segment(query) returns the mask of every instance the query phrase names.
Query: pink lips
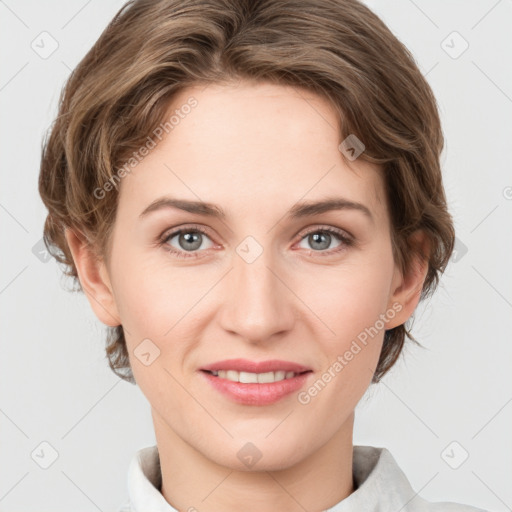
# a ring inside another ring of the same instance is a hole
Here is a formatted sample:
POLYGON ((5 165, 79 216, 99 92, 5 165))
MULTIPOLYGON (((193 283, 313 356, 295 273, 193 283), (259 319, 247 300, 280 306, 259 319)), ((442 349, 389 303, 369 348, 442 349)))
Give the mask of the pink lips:
POLYGON ((268 405, 276 402, 301 388, 312 372, 310 368, 293 362, 274 360, 255 362, 243 359, 231 359, 217 362, 201 368, 201 374, 211 384, 213 388, 237 403, 248 405, 268 405), (240 383, 216 376, 208 372, 215 372, 220 370, 234 370, 239 372, 260 373, 281 371, 297 373, 294 377, 271 383, 240 383))
POLYGON ((238 359, 230 359, 217 362, 203 367, 200 369, 209 371, 228 370, 243 371, 253 373, 261 373, 274 371, 292 371, 295 373, 299 373, 311 370, 311 368, 296 363, 280 360, 271 360, 256 362, 240 358, 238 359))

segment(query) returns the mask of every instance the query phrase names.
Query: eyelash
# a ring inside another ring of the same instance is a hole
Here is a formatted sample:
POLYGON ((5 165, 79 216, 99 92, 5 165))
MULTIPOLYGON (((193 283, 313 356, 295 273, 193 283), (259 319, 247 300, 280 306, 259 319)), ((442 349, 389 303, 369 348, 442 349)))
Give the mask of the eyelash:
MULTIPOLYGON (((179 258, 198 258, 197 253, 202 251, 195 251, 191 252, 179 251, 169 246, 167 242, 174 237, 183 233, 194 233, 198 232, 209 237, 207 231, 199 225, 195 225, 191 226, 187 226, 171 232, 166 232, 158 239, 158 246, 165 246, 165 250, 179 258)), ((329 256, 347 249, 355 244, 354 239, 346 235, 340 230, 331 227, 321 226, 304 233, 301 237, 299 241, 300 242, 313 233, 328 233, 338 238, 342 243, 338 248, 328 251, 321 251, 309 250, 309 254, 313 253, 322 257, 329 256)))

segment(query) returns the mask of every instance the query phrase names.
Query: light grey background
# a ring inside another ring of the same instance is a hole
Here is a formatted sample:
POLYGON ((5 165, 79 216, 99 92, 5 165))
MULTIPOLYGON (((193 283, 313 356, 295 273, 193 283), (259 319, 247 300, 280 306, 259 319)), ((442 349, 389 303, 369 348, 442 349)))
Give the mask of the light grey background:
MULTIPOLYGON (((399 363, 380 385, 371 387, 357 408, 354 443, 388 447, 417 492, 430 501, 457 501, 495 511, 512 510, 512 380, 512 280, 510 268, 512 248, 512 174, 511 170, 512 116, 512 4, 511 0, 453 1, 399 0, 391 2, 366 2, 412 52, 439 100, 447 146, 443 155, 445 186, 457 230, 458 248, 434 298, 416 311, 414 334, 427 350, 408 345, 399 363), (466 452, 470 455, 460 467, 453 469, 460 461, 466 452)), ((0 64, 1 151, 0 218, 3 246, 0 274, 1 353, 0 362, 0 511, 115 511, 126 499, 126 473, 130 459, 138 448, 155 443, 148 403, 138 388, 120 380, 109 370, 104 354, 104 328, 94 316, 85 297, 68 292, 55 261, 43 262, 31 251, 40 241, 46 211, 36 191, 42 135, 55 117, 59 93, 71 70, 90 48, 123 1, 24 1, 0 0, 0 64), (52 453, 46 441, 59 455, 47 470, 39 467, 52 453), (37 54, 51 49, 52 37, 59 46, 50 56, 37 54)))

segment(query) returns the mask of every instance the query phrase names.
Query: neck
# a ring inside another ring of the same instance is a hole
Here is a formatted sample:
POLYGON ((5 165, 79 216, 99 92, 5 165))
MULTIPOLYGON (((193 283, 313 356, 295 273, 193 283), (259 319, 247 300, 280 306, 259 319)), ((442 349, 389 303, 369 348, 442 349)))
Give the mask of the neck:
MULTIPOLYGON (((243 471, 217 463, 201 453, 180 437, 153 410, 153 418, 162 474, 162 496, 178 511, 227 512, 243 510, 249 512, 273 512, 277 510, 286 510, 290 512, 321 511, 332 507, 354 492, 352 467, 353 459, 353 447, 352 438, 354 414, 350 416, 340 430, 335 433, 327 443, 292 466, 287 466, 285 462, 277 469, 266 470, 263 464, 258 464, 258 470, 243 471)), ((298 449, 304 449, 298 440, 298 449)))

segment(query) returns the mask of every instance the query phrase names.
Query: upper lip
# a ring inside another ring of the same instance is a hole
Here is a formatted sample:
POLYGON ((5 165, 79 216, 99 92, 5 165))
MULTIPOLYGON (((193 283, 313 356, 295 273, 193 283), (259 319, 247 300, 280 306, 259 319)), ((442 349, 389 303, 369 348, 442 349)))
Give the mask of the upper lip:
POLYGON ((253 373, 260 373, 282 371, 300 373, 307 371, 311 371, 311 368, 305 366, 300 364, 288 361, 280 360, 252 361, 245 359, 238 358, 219 361, 200 368, 203 370, 209 371, 232 370, 253 373))

